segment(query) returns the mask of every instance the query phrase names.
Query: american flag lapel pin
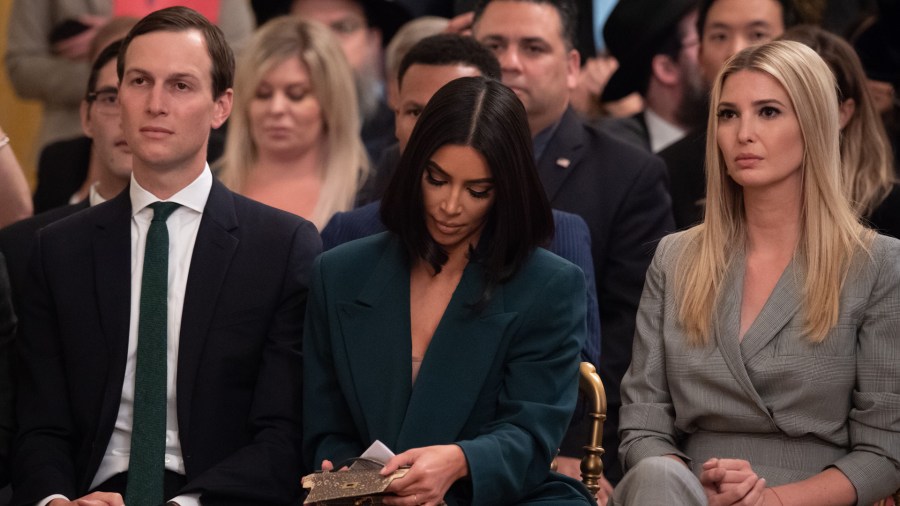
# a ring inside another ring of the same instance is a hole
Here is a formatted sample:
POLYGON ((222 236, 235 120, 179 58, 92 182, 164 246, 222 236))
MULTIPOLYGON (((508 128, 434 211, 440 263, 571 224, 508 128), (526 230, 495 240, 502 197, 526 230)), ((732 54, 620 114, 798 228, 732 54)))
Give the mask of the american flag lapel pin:
POLYGON ((568 158, 558 158, 556 162, 557 166, 561 168, 567 168, 569 167, 571 162, 568 158))

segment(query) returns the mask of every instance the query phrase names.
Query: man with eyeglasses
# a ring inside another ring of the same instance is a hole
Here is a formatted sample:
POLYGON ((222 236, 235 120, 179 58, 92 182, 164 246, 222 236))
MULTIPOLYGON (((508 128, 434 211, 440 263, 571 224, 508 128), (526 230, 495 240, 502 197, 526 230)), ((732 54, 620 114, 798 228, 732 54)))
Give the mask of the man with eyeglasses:
MULTIPOLYGON (((91 181, 87 189, 88 197, 77 203, 53 209, 0 229, 0 252, 6 261, 13 306, 17 314, 21 313, 23 292, 26 288, 28 264, 33 238, 38 230, 51 223, 112 198, 127 186, 132 169, 132 155, 122 134, 117 96, 116 56, 122 41, 118 41, 111 44, 100 53, 92 65, 86 94, 81 104, 80 112, 83 129, 87 138, 90 159, 87 181, 91 181)), ((0 458, 4 461, 0 468, 7 469, 6 460, 9 455, 8 440, 0 440, 0 458)), ((0 378, 0 384, 13 384, 12 378, 0 378)), ((3 412, 12 413, 12 407, 0 406, 3 412)), ((71 160, 60 160, 66 165, 71 167, 71 160)), ((0 352, 0 361, 10 359, 0 352)), ((0 272, 0 280, 5 276, 0 272)), ((0 367, 0 371, 8 370, 0 367)))
MULTIPOLYGON (((36 231, 49 224, 82 210, 112 198, 122 191, 128 184, 132 168, 132 155, 123 135, 117 97, 116 57, 122 41, 116 41, 101 51, 91 67, 86 94, 81 104, 80 111, 82 126, 87 139, 84 143, 89 153, 87 174, 84 178, 84 193, 79 193, 87 196, 76 203, 53 209, 9 226, 0 230, 0 250, 6 258, 15 307, 21 307, 21 295, 27 279, 27 265, 32 239, 36 231)), ((76 164, 77 160, 57 160, 61 167, 71 171, 76 164)))
POLYGON ((633 92, 641 93, 646 108, 638 114, 625 118, 607 120, 600 124, 600 128, 639 147, 656 153, 684 137, 688 130, 705 121, 706 88, 702 80, 698 58, 699 39, 696 28, 697 12, 697 0, 672 0, 659 5, 656 0, 621 0, 614 8, 605 25, 603 34, 608 50, 621 63, 603 90, 602 101, 613 101, 621 99, 633 92), (648 18, 646 14, 656 8, 655 14, 648 18))

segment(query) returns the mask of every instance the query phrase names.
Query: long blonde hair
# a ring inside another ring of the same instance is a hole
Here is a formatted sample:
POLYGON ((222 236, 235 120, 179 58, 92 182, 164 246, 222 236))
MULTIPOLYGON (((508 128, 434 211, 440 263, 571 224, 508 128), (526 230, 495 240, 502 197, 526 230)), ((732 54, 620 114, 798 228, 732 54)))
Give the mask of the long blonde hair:
POLYGON ((248 174, 258 161, 258 152, 249 132, 249 105, 263 76, 270 70, 289 58, 299 58, 308 70, 312 89, 322 109, 325 137, 323 179, 320 195, 311 220, 321 230, 334 213, 351 209, 358 191, 369 172, 369 161, 360 136, 360 120, 353 74, 338 42, 327 28, 317 23, 294 16, 283 16, 270 21, 257 31, 239 59, 235 79, 235 95, 220 176, 223 184, 240 193, 248 174))
POLYGON ((807 338, 812 342, 821 342, 838 320, 840 291, 854 254, 861 250, 867 251, 873 234, 860 224, 842 188, 837 91, 833 74, 823 60, 810 48, 798 42, 777 41, 740 51, 728 61, 716 79, 712 90, 706 150, 707 180, 705 218, 703 223, 687 231, 688 239, 676 266, 676 285, 679 320, 693 345, 706 345, 712 331, 712 323, 729 262, 745 247, 746 221, 741 187, 728 176, 723 157, 717 143, 718 117, 716 113, 725 80, 737 71, 748 70, 765 73, 776 79, 787 92, 797 116, 804 144, 802 161, 801 232, 797 251, 803 282, 802 304, 807 338))

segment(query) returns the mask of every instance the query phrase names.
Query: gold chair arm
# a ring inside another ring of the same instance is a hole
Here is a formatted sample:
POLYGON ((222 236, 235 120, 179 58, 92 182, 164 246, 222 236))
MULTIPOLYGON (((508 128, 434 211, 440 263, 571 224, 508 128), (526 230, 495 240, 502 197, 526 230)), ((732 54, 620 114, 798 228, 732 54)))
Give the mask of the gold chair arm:
POLYGON ((580 466, 582 477, 582 481, 592 494, 596 495, 600 488, 600 479, 603 475, 604 468, 601 457, 605 451, 602 446, 603 426, 606 419, 607 405, 605 390, 601 380, 593 364, 586 362, 580 362, 579 388, 587 397, 589 413, 590 435, 588 443, 584 448, 585 454, 582 458, 580 466))

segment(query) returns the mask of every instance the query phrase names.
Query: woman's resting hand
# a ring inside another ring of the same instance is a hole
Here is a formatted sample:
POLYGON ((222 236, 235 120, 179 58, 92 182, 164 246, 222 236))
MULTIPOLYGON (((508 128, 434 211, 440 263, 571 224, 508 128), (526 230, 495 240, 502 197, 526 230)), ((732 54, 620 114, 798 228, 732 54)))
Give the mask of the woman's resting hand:
POLYGON ((717 459, 713 458, 704 463, 700 479, 710 506, 728 506, 732 505, 747 506, 760 506, 775 505, 779 503, 776 496, 767 491, 765 479, 759 478, 748 461, 736 459, 717 459), (775 499, 773 503, 770 499, 775 499))

